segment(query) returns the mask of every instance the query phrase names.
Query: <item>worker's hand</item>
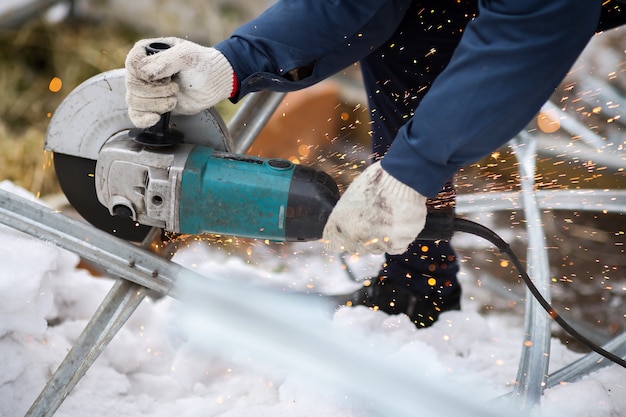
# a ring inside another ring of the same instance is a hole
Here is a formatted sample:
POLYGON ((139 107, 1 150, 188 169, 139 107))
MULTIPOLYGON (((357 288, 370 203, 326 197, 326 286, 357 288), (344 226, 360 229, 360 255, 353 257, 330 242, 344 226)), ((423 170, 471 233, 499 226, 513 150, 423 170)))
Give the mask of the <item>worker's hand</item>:
POLYGON ((176 114, 196 114, 231 96, 233 89, 234 72, 228 60, 217 49, 202 46, 186 40, 171 38, 146 39, 138 41, 126 56, 126 99, 131 120, 137 127, 146 128, 156 124, 162 114, 170 111, 176 114), (168 44, 170 48, 149 56, 145 49, 148 44, 158 42, 168 44))
POLYGON ((381 253, 398 254, 404 253, 424 227, 426 215, 426 198, 408 186, 395 179, 381 167, 380 162, 376 162, 361 173, 346 190, 331 213, 324 229, 323 236, 327 250, 338 252, 381 254, 381 253))

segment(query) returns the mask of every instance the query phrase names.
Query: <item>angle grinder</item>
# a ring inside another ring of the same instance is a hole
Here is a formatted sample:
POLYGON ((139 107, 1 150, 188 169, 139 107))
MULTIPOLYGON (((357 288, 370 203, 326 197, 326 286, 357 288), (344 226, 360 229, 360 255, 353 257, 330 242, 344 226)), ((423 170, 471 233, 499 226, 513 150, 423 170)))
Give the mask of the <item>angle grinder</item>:
POLYGON ((304 241, 320 239, 326 220, 340 196, 336 183, 328 174, 314 168, 295 164, 283 159, 255 157, 232 153, 232 139, 220 115, 212 108, 191 116, 165 115, 157 126, 138 133, 129 118, 125 95, 125 69, 117 69, 97 75, 83 82, 65 98, 52 117, 46 135, 45 148, 53 152, 55 169, 59 183, 68 200, 78 213, 94 226, 130 241, 141 241, 152 227, 160 227, 167 231, 186 234, 211 233, 280 241, 304 241))

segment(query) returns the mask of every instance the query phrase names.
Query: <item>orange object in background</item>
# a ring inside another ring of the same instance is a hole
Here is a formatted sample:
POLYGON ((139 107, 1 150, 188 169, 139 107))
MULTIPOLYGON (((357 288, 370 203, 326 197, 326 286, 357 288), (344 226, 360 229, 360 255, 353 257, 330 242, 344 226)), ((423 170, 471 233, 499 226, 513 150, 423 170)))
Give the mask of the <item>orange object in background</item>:
POLYGON ((324 81, 314 86, 298 91, 288 93, 272 116, 251 147, 246 153, 252 155, 270 158, 275 157, 287 159, 294 163, 312 163, 320 153, 329 152, 332 147, 332 141, 337 137, 340 127, 341 121, 339 108, 341 105, 339 85, 333 81, 324 81))

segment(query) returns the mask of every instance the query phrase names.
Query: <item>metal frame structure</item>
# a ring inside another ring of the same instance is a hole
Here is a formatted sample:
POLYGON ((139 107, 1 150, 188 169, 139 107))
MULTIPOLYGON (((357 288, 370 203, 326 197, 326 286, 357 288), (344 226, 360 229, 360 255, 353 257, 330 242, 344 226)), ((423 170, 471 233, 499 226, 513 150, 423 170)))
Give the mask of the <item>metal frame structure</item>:
MULTIPOLYGON (((166 249, 159 255, 148 251, 160 237, 160 231, 156 228, 139 247, 129 244, 124 258, 114 257, 106 248, 121 244, 117 238, 104 238, 98 234, 98 245, 92 245, 85 241, 68 239, 63 230, 67 222, 59 213, 47 212, 31 207, 28 215, 23 214, 24 203, 17 202, 4 192, 0 192, 0 222, 34 236, 51 241, 93 262, 103 264, 112 276, 119 277, 69 353, 27 413, 26 417, 53 416, 63 401, 150 291, 175 296, 172 278, 181 272, 181 267, 169 261, 166 249)), ((614 212, 626 212, 626 190, 559 190, 549 191, 535 190, 535 155, 539 137, 521 133, 512 143, 515 148, 521 176, 521 192, 460 195, 457 201, 457 213, 462 214, 490 211, 508 211, 523 208, 528 236, 528 258, 529 274, 546 299, 550 300, 550 281, 548 273, 548 259, 540 210, 548 209, 588 210, 614 212)), ((564 381, 573 381, 609 363, 594 352, 549 376, 548 371, 551 332, 550 328, 551 320, 529 293, 526 293, 524 342, 521 352, 516 385, 511 395, 521 415, 525 415, 538 404, 545 389, 564 381)), ((261 92, 251 95, 240 107, 229 125, 237 152, 245 152, 282 100, 284 93, 261 92)), ((626 354, 626 332, 604 346, 621 356, 626 354)), ((91 226, 72 224, 71 228, 82 227, 81 236, 89 236, 91 226)), ((467 415, 481 415, 468 410, 467 415)))
MULTIPOLYGON (((522 174, 521 191, 517 192, 486 193, 461 195, 457 197, 457 214, 468 214, 501 211, 513 211, 523 209, 525 216, 528 235, 528 266, 529 274, 546 299, 550 300, 550 279, 548 269, 548 258, 543 225, 541 221, 540 211, 554 209, 622 213, 626 211, 626 190, 534 190, 535 167, 533 158, 538 138, 524 134, 519 136, 513 141, 513 145, 525 145, 517 147, 520 170, 522 174)), ((543 391, 562 382, 572 382, 611 363, 596 353, 591 353, 568 366, 550 375, 548 371, 551 333, 551 319, 527 290, 525 298, 525 312, 524 337, 515 388, 513 392, 515 405, 524 413, 528 412, 539 403, 543 391)), ((626 331, 608 343, 604 347, 622 357, 626 357, 626 331)))
MULTIPOLYGON (((528 240, 527 260, 529 274, 545 299, 550 302, 550 283, 548 255, 544 228, 541 219, 541 210, 557 209, 562 210, 626 213, 626 189, 616 190, 579 189, 575 190, 537 190, 535 182, 536 172, 536 157, 538 145, 547 138, 540 132, 530 133, 523 131, 510 142, 515 151, 520 175, 521 191, 462 195, 457 197, 457 213, 467 214, 491 211, 511 211, 523 209, 528 240)), ((515 387, 512 393, 517 408, 524 414, 530 413, 533 408, 538 405, 544 390, 563 382, 571 382, 611 363, 594 352, 550 375, 548 371, 550 351, 551 320, 527 289, 525 299, 525 313, 524 336, 515 387)), ((602 151, 605 143, 602 138, 549 101, 543 108, 558 115, 561 129, 571 137, 577 137, 583 145, 574 145, 573 154, 586 160, 597 161, 614 169, 623 169, 625 162, 622 158, 602 151)), ((626 106, 626 101, 607 85, 591 76, 585 79, 585 83, 596 86, 601 101, 626 106)), ((602 346, 624 358, 626 354, 626 331, 602 346)), ((563 155, 563 150, 557 146, 556 153, 563 155)), ((568 142, 562 145, 572 145, 568 142)))

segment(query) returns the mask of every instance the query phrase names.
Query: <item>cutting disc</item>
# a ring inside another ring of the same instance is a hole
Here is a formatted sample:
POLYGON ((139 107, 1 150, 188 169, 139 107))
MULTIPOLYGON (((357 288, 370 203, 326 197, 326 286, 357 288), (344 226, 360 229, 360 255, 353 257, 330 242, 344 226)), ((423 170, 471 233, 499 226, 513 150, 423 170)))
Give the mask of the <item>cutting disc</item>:
MULTIPOLYGON (((111 138, 134 128, 129 116, 125 96, 124 69, 116 69, 95 76, 87 80, 73 90, 62 102, 52 117, 46 133, 45 148, 53 152, 55 171, 62 190, 73 208, 87 221, 97 227, 126 240, 141 242, 151 228, 139 225, 131 219, 112 216, 109 212, 98 200, 95 187, 95 168, 100 149, 111 138)), ((222 151, 232 152, 232 140, 220 115, 213 109, 208 109, 192 117, 172 115, 170 124, 185 135, 182 142, 210 147, 222 151)))

